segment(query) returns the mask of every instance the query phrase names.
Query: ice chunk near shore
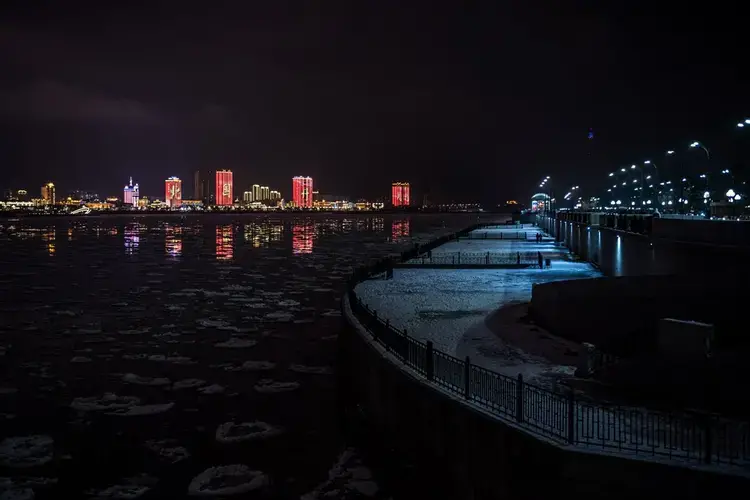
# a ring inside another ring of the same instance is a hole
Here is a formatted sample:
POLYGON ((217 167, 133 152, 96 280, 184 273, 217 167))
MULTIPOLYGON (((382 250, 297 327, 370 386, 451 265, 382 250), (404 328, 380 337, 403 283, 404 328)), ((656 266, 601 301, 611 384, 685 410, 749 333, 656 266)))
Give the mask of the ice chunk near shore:
POLYGON ((192 496, 224 496, 245 493, 258 489, 268 484, 268 477, 260 471, 251 470, 247 466, 240 464, 210 467, 193 479, 188 488, 188 494, 192 496))
POLYGON ((157 479, 144 475, 123 479, 120 484, 114 485, 101 490, 90 490, 85 493, 96 498, 127 499, 135 499, 139 498, 149 491, 157 481, 157 479))
POLYGON ((353 492, 356 497, 373 497, 378 493, 379 487, 372 479, 372 472, 362 464, 354 449, 348 447, 340 456, 337 462, 329 471, 327 480, 309 493, 302 495, 301 500, 316 500, 333 496, 340 496, 336 493, 343 492, 345 496, 347 492, 353 492))
POLYGON ((190 453, 185 447, 177 445, 175 440, 152 440, 146 442, 146 448, 155 453, 166 462, 171 463, 175 463, 190 457, 190 453))
POLYGON ((71 358, 70 362, 73 363, 87 363, 92 361, 92 359, 88 357, 84 356, 76 356, 72 358, 71 358))
POLYGON ((257 440, 269 438, 277 435, 281 433, 281 429, 261 421, 238 423, 229 422, 223 423, 217 429, 215 435, 217 441, 221 443, 234 443, 253 440, 257 440))
POLYGON ((131 373, 127 373, 122 377, 122 381, 125 382, 140 385, 155 386, 159 386, 170 385, 171 383, 169 379, 161 377, 162 378, 146 377, 141 376, 131 373))
POLYGON ((97 397, 81 397, 75 398, 71 404, 71 408, 80 411, 94 411, 113 410, 131 407, 140 404, 140 399, 133 396, 118 396, 112 393, 105 393, 101 398, 97 397))
POLYGON ((35 496, 33 489, 29 488, 15 488, 11 489, 8 489, 0 493, 0 500, 33 500, 35 496))
POLYGON ((119 416, 125 417, 136 416, 151 415, 163 413, 171 409, 174 405, 174 403, 170 403, 146 405, 133 406, 126 408, 122 408, 106 413, 106 415, 119 416))
POLYGON ((32 435, 28 436, 7 438, 0 442, 0 464, 10 467, 24 468, 42 465, 51 461, 53 454, 53 446, 54 442, 53 438, 47 435, 32 435))
POLYGON ((333 373, 332 368, 327 366, 308 366, 296 364, 289 365, 290 370, 295 372, 309 374, 323 374, 328 375, 333 373))
POLYGON ((294 381, 290 382, 280 382, 269 379, 260 379, 253 388, 260 393, 274 393, 290 391, 299 388, 299 383, 294 381))
POLYGON ((231 337, 229 340, 215 344, 214 345, 215 347, 230 348, 249 348, 254 346, 257 344, 257 340, 247 339, 243 339, 235 337, 231 337))

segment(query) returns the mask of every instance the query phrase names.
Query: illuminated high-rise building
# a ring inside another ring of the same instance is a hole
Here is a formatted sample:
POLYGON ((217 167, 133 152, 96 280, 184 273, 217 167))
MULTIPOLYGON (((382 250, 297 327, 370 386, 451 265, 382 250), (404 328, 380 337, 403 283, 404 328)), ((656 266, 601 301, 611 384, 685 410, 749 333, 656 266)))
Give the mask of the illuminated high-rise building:
POLYGON ((231 206, 234 200, 233 195, 233 174, 231 170, 217 170, 215 178, 216 192, 215 196, 216 200, 216 205, 221 206, 231 206))
POLYGON ((302 208, 311 208, 313 205, 313 180, 311 177, 295 176, 293 179, 292 193, 294 206, 302 208))
POLYGON ((260 185, 256 184, 252 184, 252 197, 253 197, 252 201, 256 202, 261 200, 261 189, 260 185))
POLYGON ((281 194, 279 191, 273 190, 269 192, 269 199, 272 201, 277 201, 281 199, 281 194))
POLYGON ((250 191, 245 191, 243 194, 243 202, 246 204, 253 202, 252 192, 250 191))
POLYGON ((266 201, 270 199, 270 190, 268 186, 261 186, 260 189, 260 200, 262 201, 266 201))
POLYGON ((123 196, 123 204, 127 205, 136 206, 138 205, 139 193, 139 186, 137 183, 133 185, 132 177, 129 178, 129 184, 124 187, 123 196))
POLYGON ((182 203, 182 181, 178 178, 173 176, 165 180, 165 202, 169 208, 178 208, 182 203))
POLYGON ((395 207, 405 206, 409 206, 410 202, 410 184, 406 182, 394 182, 392 185, 392 205, 395 207))
POLYGON ((41 187, 41 197, 44 204, 49 205, 54 205, 56 201, 55 196, 55 185, 51 182, 49 182, 41 187))

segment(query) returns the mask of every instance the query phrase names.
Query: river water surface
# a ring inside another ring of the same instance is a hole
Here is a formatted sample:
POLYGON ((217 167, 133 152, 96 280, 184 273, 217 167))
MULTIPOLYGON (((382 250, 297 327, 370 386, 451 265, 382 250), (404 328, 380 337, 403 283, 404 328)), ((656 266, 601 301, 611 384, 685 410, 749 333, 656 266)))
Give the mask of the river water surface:
POLYGON ((338 427, 335 387, 335 340, 340 328, 339 298, 352 267, 477 222, 476 215, 353 216, 167 215, 32 219, 0 237, 0 491, 35 492, 37 498, 77 498, 125 493, 143 498, 182 498, 191 492, 226 494, 246 492, 272 498, 323 498, 345 498, 354 493, 381 498, 389 494, 348 446, 338 427))

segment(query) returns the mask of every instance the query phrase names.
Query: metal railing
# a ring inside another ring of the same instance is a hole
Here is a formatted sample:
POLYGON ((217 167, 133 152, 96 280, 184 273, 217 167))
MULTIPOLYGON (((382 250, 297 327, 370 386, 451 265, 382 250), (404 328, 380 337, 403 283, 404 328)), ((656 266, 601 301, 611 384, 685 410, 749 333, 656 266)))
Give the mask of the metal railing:
POLYGON ((495 233, 473 231, 467 235, 462 237, 462 239, 480 240, 526 240, 528 236, 527 231, 506 231, 495 233))
MULTIPOLYGON (((398 360, 428 381, 495 415, 502 420, 513 422, 532 434, 584 449, 605 449, 629 455, 664 457, 683 463, 726 464, 740 468, 750 468, 750 423, 726 419, 719 416, 689 412, 668 412, 622 406, 577 397, 572 390, 565 393, 553 391, 527 383, 520 374, 514 378, 472 364, 469 356, 462 360, 435 349, 431 341, 423 342, 409 336, 408 331, 397 329, 362 302, 353 291, 356 284, 392 268, 394 262, 385 258, 371 266, 357 269, 349 279, 347 296, 352 313, 367 330, 374 340, 398 360)), ((401 255, 402 262, 419 255, 424 249, 416 248, 401 255)), ((455 235, 431 243, 428 249, 453 239, 455 235)))
POLYGON ((458 266, 469 265, 536 265, 538 262, 538 252, 448 252, 432 253, 431 251, 410 259, 403 263, 409 265, 454 265, 458 266))

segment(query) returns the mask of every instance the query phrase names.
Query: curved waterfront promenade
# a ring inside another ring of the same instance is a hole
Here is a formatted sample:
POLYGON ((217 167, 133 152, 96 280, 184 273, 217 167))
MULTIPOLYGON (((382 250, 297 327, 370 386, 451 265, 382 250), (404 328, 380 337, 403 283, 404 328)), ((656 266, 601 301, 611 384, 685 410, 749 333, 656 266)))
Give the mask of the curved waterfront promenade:
POLYGON ((469 447, 468 454, 447 454, 443 459, 454 463, 449 467, 453 480, 480 498, 484 493, 520 495, 517 486, 488 484, 482 480, 484 467, 476 461, 477 457, 513 471, 515 461, 508 457, 523 457, 531 466, 552 467, 549 485, 585 487, 589 491, 611 495, 642 489, 650 477, 655 484, 674 480, 673 487, 694 495, 696 488, 710 487, 712 491, 745 479, 750 461, 746 424, 713 417, 663 413, 640 408, 624 408, 580 397, 572 392, 562 393, 527 383, 520 377, 512 377, 475 365, 470 358, 459 359, 436 348, 431 340, 417 339, 394 327, 386 314, 374 312, 355 292, 357 285, 367 280, 388 278, 400 262, 412 262, 427 253, 434 257, 441 245, 468 235, 476 226, 401 255, 398 262, 385 259, 354 272, 343 300, 343 311, 350 328, 342 338, 342 367, 351 393, 357 393, 358 404, 371 414, 375 426, 381 426, 384 432, 400 435, 399 442, 412 441, 440 456, 448 449, 469 447), (606 485, 595 480, 587 470, 595 468, 606 485), (463 426, 484 431, 467 433, 463 426))

